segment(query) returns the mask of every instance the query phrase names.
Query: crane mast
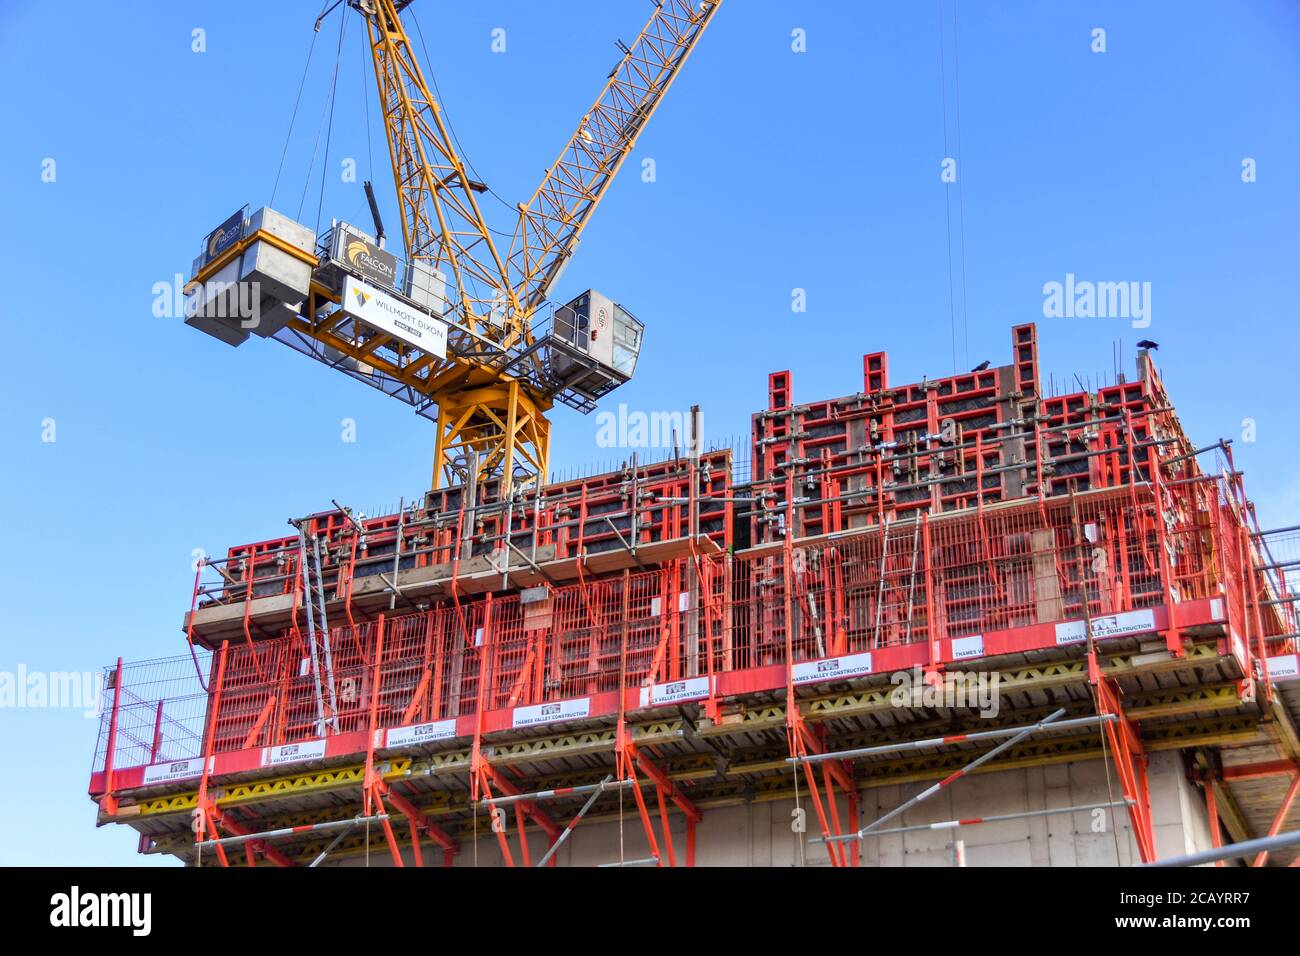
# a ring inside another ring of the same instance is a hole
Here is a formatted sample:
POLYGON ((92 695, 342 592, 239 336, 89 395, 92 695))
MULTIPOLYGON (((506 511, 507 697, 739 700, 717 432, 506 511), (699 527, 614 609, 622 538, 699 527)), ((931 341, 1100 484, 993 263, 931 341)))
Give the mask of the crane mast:
POLYGON ((426 82, 400 17, 400 5, 392 0, 351 0, 351 5, 364 15, 389 149, 408 261, 422 260, 451 274, 450 310, 470 334, 449 333, 459 358, 429 380, 426 393, 438 408, 432 483, 478 481, 499 473, 507 489, 517 475, 546 475, 549 452, 551 395, 494 366, 492 349, 509 349, 529 335, 529 326, 475 196, 482 186, 472 181, 457 151, 442 111, 426 82))

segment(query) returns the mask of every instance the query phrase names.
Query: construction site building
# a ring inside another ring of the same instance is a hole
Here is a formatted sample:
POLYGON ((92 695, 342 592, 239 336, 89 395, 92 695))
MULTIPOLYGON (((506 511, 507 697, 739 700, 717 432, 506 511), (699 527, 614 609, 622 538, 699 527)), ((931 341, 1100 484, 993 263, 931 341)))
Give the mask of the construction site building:
MULTIPOLYGON (((860 393, 797 403, 790 372, 769 375, 767 408, 753 415, 747 469, 732 449, 704 450, 690 442, 667 459, 564 482, 504 489, 493 479, 437 489, 390 515, 363 517, 337 506, 295 521, 294 534, 240 546, 198 568, 180 657, 110 666, 90 788, 100 822, 134 827, 142 853, 172 855, 192 865, 1130 865, 1296 828, 1300 757, 1296 614, 1286 572, 1300 565, 1300 529, 1261 530, 1227 442, 1198 448, 1184 432, 1150 353, 1140 352, 1135 377, 1065 395, 1043 394, 1034 325, 1014 327, 1010 363, 915 384, 893 385, 885 352, 865 355, 860 393)), ((1262 866, 1295 862, 1292 848, 1252 859, 1262 866)))

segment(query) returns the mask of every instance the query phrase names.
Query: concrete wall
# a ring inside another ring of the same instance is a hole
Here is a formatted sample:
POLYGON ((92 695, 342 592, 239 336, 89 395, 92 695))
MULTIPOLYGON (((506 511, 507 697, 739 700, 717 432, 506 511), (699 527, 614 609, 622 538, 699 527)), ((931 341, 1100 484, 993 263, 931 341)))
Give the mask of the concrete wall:
MULTIPOLYGON (((965 842, 966 866, 1126 866, 1138 861, 1127 813, 1121 808, 1115 812, 1082 812, 884 836, 863 841, 863 866, 952 866, 954 836, 965 842)), ((1090 761, 966 777, 885 827, 893 827, 1108 801, 1122 796, 1112 764, 1108 791, 1106 763, 1090 761)), ((804 844, 791 829, 793 800, 752 804, 708 810, 697 828, 696 866, 827 866, 826 847, 804 844)), ((1147 773, 1159 856, 1171 856, 1209 848, 1210 840, 1204 802, 1185 776, 1178 753, 1153 754, 1147 773)), ((582 822, 557 855, 557 866, 591 866, 620 860, 620 826, 613 822, 582 822)), ((860 825, 873 820, 930 785, 910 784, 862 790, 860 797, 860 825)), ((649 849, 633 799, 625 793, 621 858, 630 860, 648 857, 649 849)), ((496 839, 465 847, 455 865, 499 866, 503 862, 496 839)), ((670 816, 679 866, 685 862, 685 820, 680 814, 670 816)), ((805 792, 801 805, 806 811, 808 837, 820 834, 816 816, 805 792)), ((546 851, 546 840, 538 833, 529 841, 534 862, 546 851)), ((513 811, 509 812, 511 850, 519 863, 513 811)), ((371 864, 389 863, 388 854, 371 852, 371 864)), ((441 862, 440 853, 425 862, 441 862)), ((355 865, 364 861, 352 859, 341 862, 355 865)))

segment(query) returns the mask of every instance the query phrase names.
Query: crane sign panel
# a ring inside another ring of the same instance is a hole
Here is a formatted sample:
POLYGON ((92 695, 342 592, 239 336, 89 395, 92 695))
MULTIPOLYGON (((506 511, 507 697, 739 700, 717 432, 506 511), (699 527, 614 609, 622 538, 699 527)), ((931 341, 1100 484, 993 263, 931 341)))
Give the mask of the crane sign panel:
POLYGON ((351 316, 428 354, 441 358, 446 358, 447 332, 446 325, 402 301, 352 277, 348 277, 345 284, 342 307, 351 316))

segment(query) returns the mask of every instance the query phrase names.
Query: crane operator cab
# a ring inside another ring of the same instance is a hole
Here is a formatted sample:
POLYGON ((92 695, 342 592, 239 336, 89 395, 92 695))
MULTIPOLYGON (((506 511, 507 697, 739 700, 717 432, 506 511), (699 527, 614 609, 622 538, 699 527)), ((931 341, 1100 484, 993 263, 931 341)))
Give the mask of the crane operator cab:
POLYGON ((564 386, 592 399, 600 397, 630 379, 633 375, 641 347, 644 325, 620 305, 597 291, 588 290, 554 312, 552 326, 551 372, 564 386))

